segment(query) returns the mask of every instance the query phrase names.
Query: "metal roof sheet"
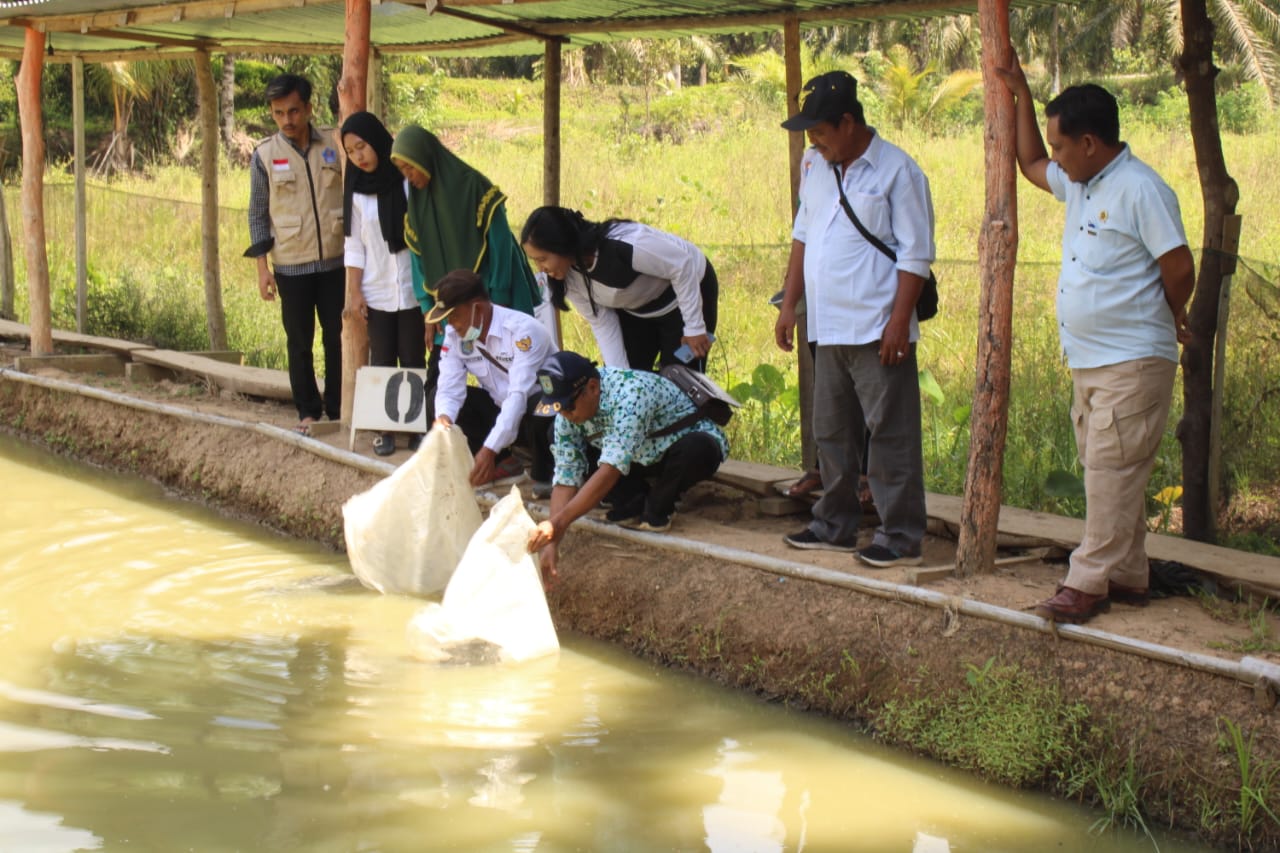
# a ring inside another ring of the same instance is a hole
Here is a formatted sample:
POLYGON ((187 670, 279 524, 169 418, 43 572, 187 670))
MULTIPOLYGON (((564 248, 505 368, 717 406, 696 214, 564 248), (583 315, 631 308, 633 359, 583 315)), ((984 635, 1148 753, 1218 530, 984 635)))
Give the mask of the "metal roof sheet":
MULTIPOLYGON (((371 43, 381 50, 465 54, 538 53, 547 39, 563 39, 570 47, 636 37, 674 37, 694 34, 776 30, 789 15, 805 26, 879 18, 907 18, 975 12, 975 0, 651 0, 426 0, 425 4, 378 2, 371 9, 371 43)), ((341 52, 345 26, 345 4, 320 0, 187 0, 160 4, 152 0, 0 0, 0 55, 17 58, 21 54, 25 27, 32 26, 49 33, 56 58, 78 53, 88 60, 134 56, 141 58, 187 53, 195 49, 276 52, 292 48, 299 52, 341 52)), ((1014 5, 1039 5, 1050 0, 1014 0, 1014 5)))

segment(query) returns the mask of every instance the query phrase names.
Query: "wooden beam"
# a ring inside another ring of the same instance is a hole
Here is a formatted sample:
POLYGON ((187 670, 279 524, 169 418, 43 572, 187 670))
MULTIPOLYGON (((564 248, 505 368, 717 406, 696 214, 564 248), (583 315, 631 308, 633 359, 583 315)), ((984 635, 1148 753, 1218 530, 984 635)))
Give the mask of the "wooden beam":
POLYGON ((32 355, 50 355, 53 351, 51 320, 50 283, 44 226, 43 177, 45 166, 45 149, 41 92, 45 35, 29 27, 25 32, 23 59, 16 79, 22 143, 22 213, 27 265, 27 276, 31 330, 30 345, 32 355))
POLYGON ((207 329, 210 347, 216 350, 225 350, 228 345, 220 275, 219 230, 218 156, 220 149, 220 141, 218 121, 219 107, 216 87, 214 82, 209 51, 197 51, 194 63, 197 83, 201 141, 201 157, 200 162, 202 207, 201 224, 202 265, 207 329))
POLYGON ((1009 37, 1009 0, 980 0, 985 111, 985 143, 986 202, 978 249, 981 286, 975 387, 970 425, 970 445, 956 563, 959 576, 965 577, 992 569, 1001 509, 1003 460, 1007 433, 1011 365, 1013 284, 1018 240, 1016 192, 1015 118, 1012 94, 994 72, 995 67, 1010 67, 1013 52, 1009 37))
POLYGON ((73 58, 72 69, 74 183, 74 225, 76 292, 76 323, 78 332, 86 333, 88 295, 87 264, 87 223, 86 174, 87 170, 85 132, 84 91, 84 63, 82 57, 73 58))

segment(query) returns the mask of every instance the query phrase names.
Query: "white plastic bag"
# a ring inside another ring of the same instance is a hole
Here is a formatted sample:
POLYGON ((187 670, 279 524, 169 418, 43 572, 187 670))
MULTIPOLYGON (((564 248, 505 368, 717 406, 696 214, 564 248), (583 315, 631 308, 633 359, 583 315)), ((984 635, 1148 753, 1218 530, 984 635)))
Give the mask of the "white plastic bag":
POLYGON ((433 427, 414 456, 373 488, 348 500, 343 508, 346 546, 352 569, 362 583, 381 592, 429 595, 444 590, 473 533, 480 527, 482 517, 468 478, 473 462, 462 429, 433 427))
POLYGON ((423 607, 408 624, 408 639, 411 651, 419 659, 438 662, 465 663, 519 662, 559 652, 558 641, 547 605, 538 567, 527 550, 528 537, 536 525, 526 512, 518 488, 513 486, 510 494, 494 505, 489 517, 472 538, 446 590, 442 604, 430 603, 423 607))

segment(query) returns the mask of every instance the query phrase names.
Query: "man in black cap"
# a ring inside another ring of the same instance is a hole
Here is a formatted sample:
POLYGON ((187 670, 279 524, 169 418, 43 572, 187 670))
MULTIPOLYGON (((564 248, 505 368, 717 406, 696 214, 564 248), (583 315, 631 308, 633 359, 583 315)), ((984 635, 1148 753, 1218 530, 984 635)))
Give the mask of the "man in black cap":
POLYGON ((824 493, 814 506, 809 527, 783 538, 791 547, 856 552, 861 562, 878 567, 919 564, 926 520, 921 441, 921 418, 915 343, 919 336, 915 305, 934 259, 933 212, 927 177, 905 152, 882 139, 866 122, 853 76, 836 70, 809 80, 801 111, 782 123, 787 130, 802 131, 830 168, 814 167, 802 185, 775 339, 781 350, 792 351, 798 300, 806 298, 808 339, 816 342, 814 422, 824 493), (867 477, 881 521, 870 544, 859 550, 857 540, 862 511, 858 491, 864 438, 869 434, 867 477))
POLYGON ((469 478, 472 486, 493 486, 517 481, 524 476, 523 466, 510 452, 509 447, 521 434, 532 452, 532 470, 535 492, 549 489, 552 463, 549 446, 549 426, 546 419, 532 415, 540 390, 536 373, 556 350, 547 328, 530 315, 491 303, 481 276, 469 270, 454 270, 435 284, 436 302, 426 317, 427 324, 446 324, 435 397, 435 423, 446 427, 456 423, 463 430, 475 461, 469 478), (467 375, 474 376, 479 387, 468 387, 467 375))
POLYGON ((730 452, 723 430, 708 418, 700 418, 688 396, 669 380, 652 372, 608 367, 599 368, 578 353, 562 351, 550 357, 537 374, 542 394, 536 413, 555 416, 553 448, 555 462, 549 519, 540 523, 530 538, 529 551, 540 552, 545 581, 550 583, 556 575, 557 546, 570 524, 609 496, 613 505, 606 519, 641 531, 664 532, 670 528, 676 501, 691 486, 711 477, 730 452))

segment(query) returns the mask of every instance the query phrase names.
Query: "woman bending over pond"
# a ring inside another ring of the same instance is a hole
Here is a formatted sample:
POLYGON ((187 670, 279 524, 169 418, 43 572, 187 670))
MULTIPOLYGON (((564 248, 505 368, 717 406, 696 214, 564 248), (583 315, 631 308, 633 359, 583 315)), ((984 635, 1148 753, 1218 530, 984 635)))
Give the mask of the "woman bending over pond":
POLYGON ((718 281, 713 266, 704 253, 687 240, 634 221, 615 219, 592 223, 576 210, 546 205, 531 212, 519 238, 525 252, 537 268, 548 276, 549 299, 556 308, 567 311, 569 302, 589 321, 605 366, 650 370, 679 361, 675 352, 685 344, 692 353, 690 366, 704 371, 717 321, 718 281))

